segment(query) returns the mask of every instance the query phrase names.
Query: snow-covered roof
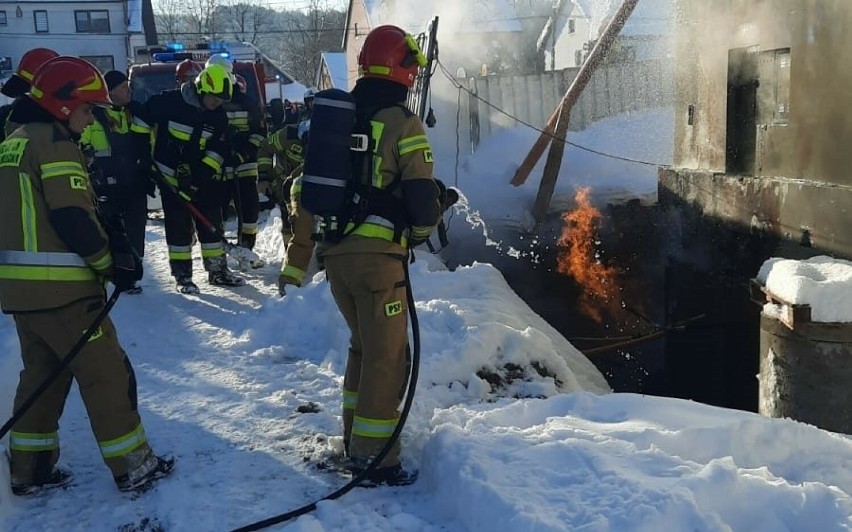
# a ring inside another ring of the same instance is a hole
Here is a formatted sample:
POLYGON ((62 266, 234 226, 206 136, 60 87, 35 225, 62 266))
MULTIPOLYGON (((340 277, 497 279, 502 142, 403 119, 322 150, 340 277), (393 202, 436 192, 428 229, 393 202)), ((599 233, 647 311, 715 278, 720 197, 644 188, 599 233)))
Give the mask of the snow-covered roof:
POLYGON ((347 61, 345 52, 324 52, 321 54, 322 62, 325 64, 332 82, 333 88, 339 88, 345 90, 348 86, 348 72, 347 61))
POLYGON ((442 32, 463 33, 511 33, 524 31, 516 10, 510 0, 437 0, 430 2, 419 0, 400 0, 393 3, 393 9, 388 8, 384 0, 364 0, 371 26, 387 23, 396 24, 412 32, 423 31, 430 20, 435 16, 441 17, 439 27, 442 32))

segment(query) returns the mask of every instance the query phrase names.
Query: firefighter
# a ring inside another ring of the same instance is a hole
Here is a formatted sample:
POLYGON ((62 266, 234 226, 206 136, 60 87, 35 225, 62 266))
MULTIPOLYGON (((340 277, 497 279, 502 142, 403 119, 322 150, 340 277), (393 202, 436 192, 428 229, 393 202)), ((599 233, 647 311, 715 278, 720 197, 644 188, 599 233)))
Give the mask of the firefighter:
POLYGON ((37 48, 27 51, 21 58, 17 70, 3 86, 0 93, 16 100, 9 104, 0 107, 0 143, 19 126, 9 120, 9 118, 18 98, 24 95, 30 88, 30 84, 39 68, 49 60, 58 56, 58 52, 45 48, 37 48))
POLYGON ((270 134, 261 142, 258 155, 259 190, 271 198, 279 207, 281 212, 283 241, 286 245, 292 234, 289 221, 290 207, 290 191, 292 183, 291 174, 304 162, 304 150, 302 141, 298 138, 298 127, 294 124, 290 124, 270 134))
POLYGON ((314 87, 310 87, 305 91, 303 99, 304 106, 300 112, 299 122, 309 121, 311 117, 313 105, 316 94, 319 91, 314 87))
MULTIPOLYGON (((191 202, 212 225, 222 228, 221 211, 223 184, 213 179, 222 169, 226 148, 227 118, 221 104, 231 99, 233 90, 230 74, 221 66, 213 65, 202 70, 192 83, 185 83, 178 89, 163 92, 149 99, 138 116, 134 116, 133 131, 143 143, 149 139, 152 129, 156 128, 152 153, 154 168, 159 181, 165 220, 165 228, 171 272, 176 281, 176 290, 184 294, 196 294, 201 292, 192 279, 192 240, 195 228, 187 203, 191 202)), ((227 268, 223 239, 201 226, 196 233, 201 244, 203 264, 208 273, 208 283, 219 286, 241 286, 245 281, 227 268)))
POLYGON ((224 175, 226 190, 223 205, 225 213, 229 208, 232 198, 237 209, 240 222, 239 226, 238 245, 250 250, 254 248, 258 230, 259 200, 257 184, 258 180, 258 149, 264 138, 264 131, 261 108, 258 103, 247 95, 245 79, 240 76, 235 76, 238 90, 234 91, 234 96, 231 101, 223 104, 228 120, 228 145, 230 149, 226 157, 224 175))
MULTIPOLYGON (((422 124, 417 116, 404 107, 407 93, 425 59, 411 36, 396 26, 381 26, 371 31, 366 38, 358 59, 361 76, 352 92, 359 115, 371 117, 371 154, 364 155, 362 168, 355 170, 365 188, 370 186, 366 212, 345 228, 344 235, 338 243, 324 244, 316 253, 324 264, 333 296, 351 332, 350 346, 343 386, 344 442, 354 475, 360 473, 385 445, 395 428, 399 414, 397 409, 405 389, 408 362, 406 285, 404 267, 409 248, 425 242, 440 218, 439 191, 432 174, 432 152, 422 124), (400 213, 396 220, 389 220, 371 208, 382 209, 382 203, 388 212, 400 213)), ((299 206, 302 176, 294 182, 292 194, 297 203, 294 232, 279 279, 280 286, 301 284, 313 247, 311 240, 311 214, 299 206)), ((367 480, 375 484, 406 485, 416 480, 416 472, 409 472, 400 465, 398 443, 367 480)), ((316 135, 317 124, 313 124, 311 134, 316 135)), ((311 157, 309 143, 307 157, 311 157)))
POLYGON ((198 64, 189 59, 185 59, 176 65, 176 87, 180 88, 183 83, 191 83, 200 73, 202 69, 198 64))
MULTIPOLYGON (((33 78, 29 96, 22 98, 12 117, 22 125, 0 145, 0 302, 3 312, 13 315, 20 343, 23 365, 14 403, 16 412, 55 369, 106 305, 103 279, 109 278, 118 290, 128 290, 141 276, 142 265, 119 235, 105 230, 96 217, 95 200, 77 140, 85 127, 92 122, 92 106, 108 106, 110 102, 104 79, 94 66, 79 58, 60 56, 46 63, 33 78)), ((12 492, 21 496, 70 483, 70 472, 56 467, 59 454, 58 424, 73 378, 77 381, 97 443, 120 491, 139 490, 172 471, 174 460, 153 455, 138 413, 136 382, 131 363, 119 343, 114 325, 107 316, 82 350, 13 427, 10 437, 12 492)))
MULTIPOLYGON (((126 75, 118 70, 108 71, 104 76, 112 103, 111 107, 105 109, 95 108, 93 112, 95 118, 94 123, 83 131, 80 143, 85 153, 89 153, 94 157, 90 173, 100 212, 103 218, 124 228, 132 246, 140 257, 144 255, 145 229, 147 218, 147 195, 150 183, 147 172, 142 162, 149 159, 138 152, 137 145, 130 129, 133 114, 138 114, 141 105, 131 100, 131 92, 126 75)), ((142 289, 138 284, 126 292, 132 294, 141 293, 142 289)))

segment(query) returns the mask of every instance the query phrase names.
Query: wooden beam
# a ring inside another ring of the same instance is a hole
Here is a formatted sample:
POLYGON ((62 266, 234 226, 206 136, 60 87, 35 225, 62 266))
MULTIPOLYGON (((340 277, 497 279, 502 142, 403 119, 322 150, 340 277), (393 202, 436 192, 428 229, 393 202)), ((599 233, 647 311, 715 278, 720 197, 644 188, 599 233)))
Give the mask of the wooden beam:
POLYGON ((560 103, 550 116, 541 133, 528 154, 517 170, 511 181, 512 186, 520 186, 525 182, 551 140, 555 135, 556 125, 562 110, 566 108, 569 114, 590 80, 596 68, 600 65, 637 4, 639 0, 624 0, 603 32, 575 78, 572 82, 560 103))
POLYGON ((533 215, 536 222, 541 223, 546 216, 556 185, 563 158, 565 147, 565 140, 568 130, 570 114, 570 109, 563 107, 557 122, 553 140, 551 144, 542 178, 533 209, 533 215))

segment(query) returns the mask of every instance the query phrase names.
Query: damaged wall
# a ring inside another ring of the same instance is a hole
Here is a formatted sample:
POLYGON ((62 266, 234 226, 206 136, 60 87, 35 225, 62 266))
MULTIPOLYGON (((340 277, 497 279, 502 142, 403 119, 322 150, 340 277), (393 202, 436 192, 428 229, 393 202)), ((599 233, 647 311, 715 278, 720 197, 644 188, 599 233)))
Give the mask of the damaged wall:
POLYGON ((852 71, 846 58, 852 47, 852 2, 841 0, 678 0, 676 43, 677 61, 677 99, 674 168, 661 170, 660 188, 699 208, 706 215, 718 217, 744 227, 758 228, 795 241, 806 239, 812 246, 841 256, 852 257, 852 231, 848 230, 852 204, 852 158, 847 147, 852 145, 852 116, 847 111, 852 100, 852 71))

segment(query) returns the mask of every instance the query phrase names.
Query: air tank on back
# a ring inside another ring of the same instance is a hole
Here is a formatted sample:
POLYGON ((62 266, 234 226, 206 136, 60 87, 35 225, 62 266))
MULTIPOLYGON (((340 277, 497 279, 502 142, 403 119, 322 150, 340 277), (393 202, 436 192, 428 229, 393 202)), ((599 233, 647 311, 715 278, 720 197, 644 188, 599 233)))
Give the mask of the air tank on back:
POLYGON ((339 89, 327 89, 317 93, 314 100, 309 134, 307 136, 305 160, 302 181, 301 200, 303 207, 314 215, 314 239, 321 240, 323 234, 337 230, 337 216, 342 210, 347 199, 347 185, 352 176, 352 135, 356 120, 356 106, 354 98, 350 93, 339 89))

